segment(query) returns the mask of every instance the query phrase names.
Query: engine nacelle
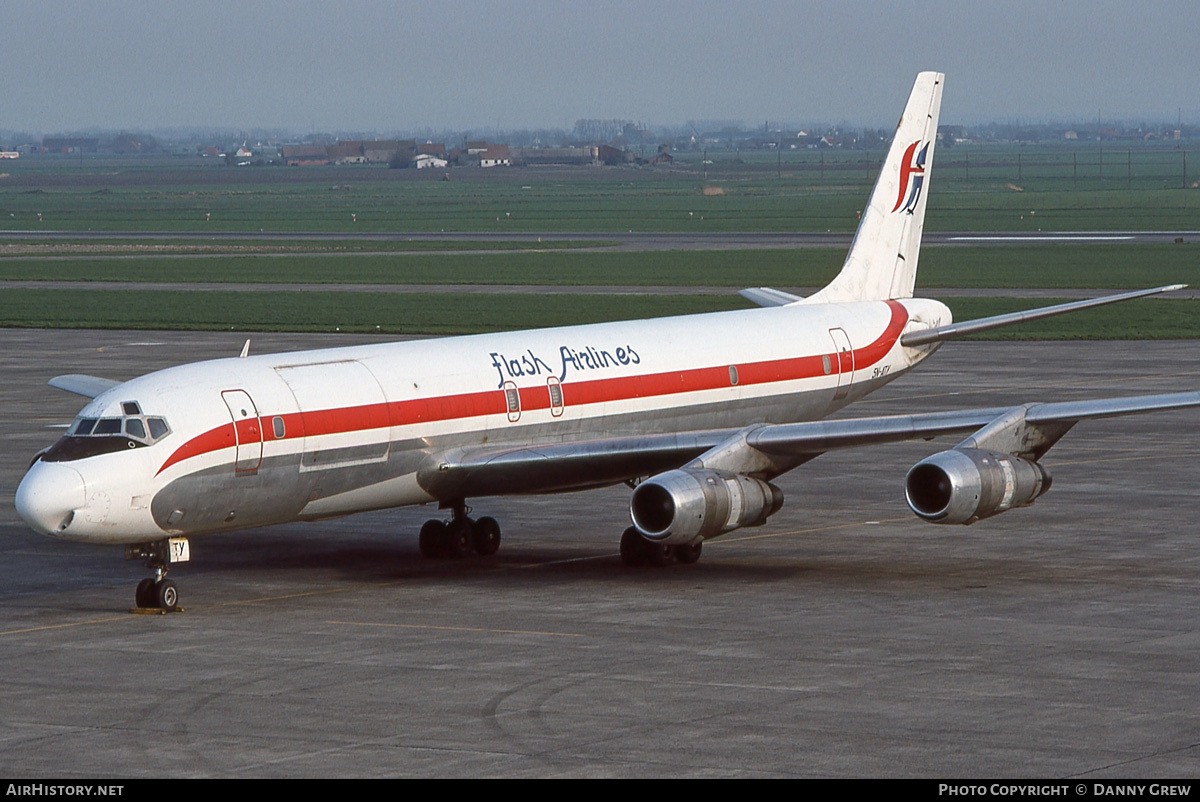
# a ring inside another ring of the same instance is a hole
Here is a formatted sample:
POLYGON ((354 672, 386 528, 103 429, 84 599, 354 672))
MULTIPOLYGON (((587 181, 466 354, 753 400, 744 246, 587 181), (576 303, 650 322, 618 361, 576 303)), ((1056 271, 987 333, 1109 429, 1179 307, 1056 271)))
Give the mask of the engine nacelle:
POLYGON ((630 498, 630 510, 633 523, 646 538, 655 542, 671 544, 689 544, 700 538, 710 538, 745 526, 758 525, 780 509, 783 503, 783 492, 770 483, 742 475, 718 471, 682 468, 657 475, 639 484, 630 498))
POLYGON ((940 452, 916 464, 908 473, 906 479, 906 499, 914 513, 925 520, 942 524, 970 524, 1013 508, 1027 506, 1051 487, 1051 478, 1047 470, 1038 463, 1007 454, 964 448, 940 452))

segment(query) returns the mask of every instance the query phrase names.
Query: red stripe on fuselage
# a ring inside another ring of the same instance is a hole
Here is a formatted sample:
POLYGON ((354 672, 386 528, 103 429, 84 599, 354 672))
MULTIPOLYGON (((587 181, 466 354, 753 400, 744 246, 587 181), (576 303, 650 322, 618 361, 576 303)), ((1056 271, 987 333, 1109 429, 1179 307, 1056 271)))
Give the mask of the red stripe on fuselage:
MULTIPOLYGON (((508 410, 503 388, 484 391, 404 401, 283 414, 285 438, 275 438, 273 425, 263 426, 263 441, 337 434, 407 425, 505 414, 508 410)), ((578 406, 726 388, 730 387, 729 364, 711 367, 565 383, 561 384, 565 406, 578 406)), ((873 342, 848 354, 832 353, 737 364, 738 386, 766 384, 826 376, 823 358, 838 359, 842 371, 861 370, 878 362, 891 350, 908 321, 907 309, 897 301, 886 301, 892 315, 883 333, 873 342)), ((158 473, 186 459, 236 445, 232 423, 215 428, 186 442, 165 461, 158 473)), ((522 412, 550 408, 549 391, 545 385, 519 388, 522 412)))

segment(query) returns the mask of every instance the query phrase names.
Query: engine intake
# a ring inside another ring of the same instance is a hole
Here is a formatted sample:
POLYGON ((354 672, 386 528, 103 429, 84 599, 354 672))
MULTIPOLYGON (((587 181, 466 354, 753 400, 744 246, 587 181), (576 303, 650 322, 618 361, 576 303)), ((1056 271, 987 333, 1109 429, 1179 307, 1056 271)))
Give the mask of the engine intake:
POLYGON ((716 471, 683 468, 659 474, 641 483, 632 494, 630 502, 631 519, 638 529, 648 540, 670 544, 689 544, 700 538, 709 538, 746 526, 759 525, 780 509, 783 503, 783 492, 770 483, 742 475, 716 471))
POLYGON ((906 499, 913 512, 925 520, 941 524, 971 524, 978 520, 1002 513, 1014 507, 1028 506, 1051 487, 1051 477, 1044 467, 1038 463, 1007 454, 964 448, 940 452, 916 464, 908 473, 906 479, 906 499))

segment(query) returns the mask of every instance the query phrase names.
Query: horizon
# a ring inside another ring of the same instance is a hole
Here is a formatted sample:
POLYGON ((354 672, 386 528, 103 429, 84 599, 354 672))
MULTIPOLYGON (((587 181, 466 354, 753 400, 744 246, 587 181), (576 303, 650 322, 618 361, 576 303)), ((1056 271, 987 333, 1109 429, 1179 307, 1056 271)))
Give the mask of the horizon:
POLYGON ((1190 0, 1150 0, 1135 7, 1116 0, 1063 0, 1055 5, 1027 0, 980 8, 946 0, 886 3, 846 0, 836 5, 758 0, 734 4, 715 0, 669 0, 649 6, 626 0, 552 6, 532 0, 469 0, 438 16, 426 3, 353 0, 334 6, 216 0, 201 9, 176 1, 148 6, 127 0, 96 4, 65 0, 6 9, 6 46, 0 54, 0 129, 27 132, 196 129, 325 132, 568 130, 580 118, 623 119, 666 128, 688 120, 827 121, 833 125, 891 128, 916 72, 932 68, 947 74, 945 118, 968 127, 1003 120, 1200 121, 1200 90, 1193 79, 1200 65, 1186 20, 1195 13, 1190 0))

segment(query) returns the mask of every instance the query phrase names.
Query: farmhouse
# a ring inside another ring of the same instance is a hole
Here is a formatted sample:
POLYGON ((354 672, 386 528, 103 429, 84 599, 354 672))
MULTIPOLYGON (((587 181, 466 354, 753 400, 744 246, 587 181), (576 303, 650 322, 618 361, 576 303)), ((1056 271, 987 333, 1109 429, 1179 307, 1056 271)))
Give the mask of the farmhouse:
POLYGON ((511 166, 512 162, 509 146, 505 144, 499 145, 491 145, 479 153, 480 165, 482 167, 511 166))

